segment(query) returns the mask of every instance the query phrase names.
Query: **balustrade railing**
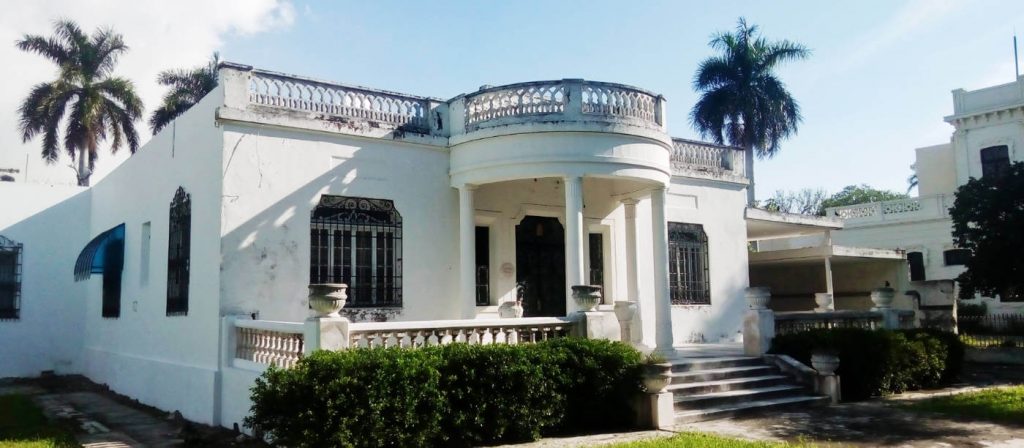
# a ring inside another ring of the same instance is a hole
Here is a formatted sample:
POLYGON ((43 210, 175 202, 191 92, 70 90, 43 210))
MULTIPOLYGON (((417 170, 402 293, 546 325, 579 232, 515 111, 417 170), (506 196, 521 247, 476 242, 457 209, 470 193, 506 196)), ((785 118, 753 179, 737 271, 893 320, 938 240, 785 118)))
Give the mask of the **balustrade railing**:
POLYGON ((249 81, 248 91, 250 104, 283 108, 326 115, 376 121, 386 123, 412 131, 429 132, 428 111, 430 106, 427 99, 357 87, 326 83, 302 78, 254 70, 249 81))
POLYGON ((290 368, 300 359, 303 353, 304 345, 303 334, 304 328, 302 323, 283 322, 252 320, 235 320, 234 324, 235 328, 235 358, 266 365, 275 365, 282 368, 290 368))
POLYGON ((662 124, 661 114, 662 98, 637 88, 617 84, 577 80, 558 80, 521 83, 495 87, 489 87, 465 96, 464 117, 465 131, 473 131, 484 127, 541 120, 560 121, 616 120, 651 127, 661 128, 662 124))
POLYGON ((872 330, 882 328, 883 324, 883 314, 875 311, 835 311, 833 312, 793 312, 775 313, 774 319, 775 323, 775 334, 778 335, 794 333, 814 329, 851 328, 859 328, 872 330))
POLYGON ((827 209, 825 214, 856 222, 885 221, 915 219, 939 218, 948 216, 948 210, 951 205, 952 198, 945 195, 932 196, 875 202, 827 209))
POLYGON ((460 342, 475 345, 500 344, 528 344, 550 339, 568 336, 575 322, 567 318, 520 318, 514 319, 464 320, 375 323, 352 323, 349 328, 349 345, 354 348, 377 347, 402 347, 413 348, 448 344, 454 342, 460 342))
POLYGON ((673 145, 670 155, 670 161, 673 172, 678 173, 689 171, 707 172, 715 174, 727 173, 739 176, 743 176, 745 160, 745 154, 742 149, 716 145, 682 139, 673 139, 673 145))

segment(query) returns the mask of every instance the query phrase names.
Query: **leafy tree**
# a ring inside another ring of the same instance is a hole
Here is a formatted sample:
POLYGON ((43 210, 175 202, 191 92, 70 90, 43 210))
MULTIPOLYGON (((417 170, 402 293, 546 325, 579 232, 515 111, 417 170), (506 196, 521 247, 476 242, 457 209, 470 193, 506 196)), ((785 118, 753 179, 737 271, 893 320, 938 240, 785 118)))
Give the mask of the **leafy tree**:
POLYGON ((850 185, 821 202, 819 214, 824 216, 826 208, 837 207, 908 198, 908 194, 885 190, 881 190, 873 188, 865 184, 859 185, 850 185))
POLYGON ((727 143, 746 149, 746 173, 750 181, 748 189, 748 203, 754 202, 754 152, 761 158, 770 158, 778 153, 780 141, 796 133, 801 118, 798 104, 774 71, 781 63, 808 58, 810 50, 799 44, 787 40, 769 41, 759 35, 757 27, 740 18, 735 31, 718 33, 712 37, 709 46, 720 53, 701 61, 692 84, 701 96, 691 111, 690 119, 694 128, 704 136, 720 144, 727 143))
POLYGON ((780 190, 776 191, 771 198, 766 201, 765 208, 772 211, 810 215, 817 215, 822 211, 821 204, 826 199, 826 194, 825 190, 820 188, 817 189, 805 188, 795 192, 787 192, 780 190))
POLYGON ((1024 162, 1017 162, 1004 174, 996 176, 985 176, 980 179, 973 178, 956 190, 954 206, 950 210, 953 226, 953 239, 957 247, 970 250, 971 255, 966 264, 966 270, 958 278, 961 299, 971 299, 977 294, 993 297, 997 295, 1004 301, 1024 301, 1024 214, 1024 162))
POLYGON ((39 135, 43 136, 42 158, 50 165, 59 159, 61 121, 65 120, 63 142, 64 149, 78 164, 76 171, 79 186, 87 186, 98 155, 98 148, 107 138, 111 138, 111 152, 115 153, 126 143, 132 154, 137 150, 139 143, 134 123, 142 114, 142 103, 130 81, 113 75, 118 56, 128 49, 121 36, 110 29, 98 29, 90 35, 85 34, 75 22, 59 21, 54 24, 54 34, 50 37, 26 35, 15 43, 18 49, 42 55, 58 66, 58 76, 55 80, 35 85, 19 107, 20 121, 19 127, 24 143, 39 135))
POLYGON ((217 70, 219 62, 219 55, 215 52, 206 65, 189 69, 166 70, 160 73, 157 80, 160 84, 171 88, 164 96, 160 107, 153 111, 148 121, 154 135, 175 119, 197 103, 218 85, 217 70))

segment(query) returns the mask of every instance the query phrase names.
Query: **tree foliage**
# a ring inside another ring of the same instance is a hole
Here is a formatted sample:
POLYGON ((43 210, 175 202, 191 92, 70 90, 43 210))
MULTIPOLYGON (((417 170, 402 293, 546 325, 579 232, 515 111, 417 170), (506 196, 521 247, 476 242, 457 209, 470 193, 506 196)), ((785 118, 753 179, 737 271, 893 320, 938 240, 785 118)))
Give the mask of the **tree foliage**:
POLYGON ((820 214, 822 209, 821 204, 826 198, 827 193, 821 188, 815 189, 805 188, 795 192, 778 190, 765 203, 765 209, 778 212, 812 215, 820 214))
POLYGON ((1024 162, 1013 163, 1007 173, 995 176, 991 175, 979 179, 973 178, 957 189, 954 205, 950 210, 953 226, 953 239, 957 247, 970 250, 971 255, 966 264, 966 271, 959 276, 960 298, 969 299, 979 294, 991 297, 999 296, 1003 301, 1024 301, 1024 217, 1024 162))
POLYGON ((859 185, 850 185, 846 187, 822 201, 819 214, 824 216, 826 208, 847 206, 867 203, 878 202, 908 198, 908 194, 887 190, 882 190, 873 188, 865 184, 859 185))
POLYGON ((157 80, 159 84, 171 88, 164 96, 160 107, 153 111, 149 120, 149 124, 154 135, 175 119, 197 103, 217 86, 217 69, 219 62, 219 55, 215 52, 206 65, 189 69, 166 70, 160 73, 157 80))
POLYGON ((58 75, 55 80, 35 85, 19 107, 19 126, 23 141, 27 142, 42 134, 42 158, 51 165, 59 159, 62 145, 71 158, 78 161, 77 173, 79 185, 87 186, 98 155, 98 147, 109 138, 111 142, 111 152, 115 153, 125 144, 133 154, 137 149, 139 142, 134 123, 141 115, 143 105, 130 81, 113 75, 118 57, 128 49, 121 36, 110 29, 97 29, 89 36, 73 21, 59 21, 54 24, 53 36, 25 35, 15 43, 20 50, 39 54, 58 66, 58 75), (61 121, 65 121, 63 139, 60 134, 61 121))
POLYGON ((772 157, 778 152, 780 141, 796 133, 801 118, 798 104, 774 71, 782 63, 804 59, 810 55, 810 50, 799 44, 787 40, 769 41, 759 35, 757 26, 749 24, 741 17, 734 32, 726 32, 715 34, 708 45, 720 53, 701 61, 692 85, 702 95, 691 112, 691 122, 698 132, 720 144, 727 143, 754 150, 759 157, 772 157))

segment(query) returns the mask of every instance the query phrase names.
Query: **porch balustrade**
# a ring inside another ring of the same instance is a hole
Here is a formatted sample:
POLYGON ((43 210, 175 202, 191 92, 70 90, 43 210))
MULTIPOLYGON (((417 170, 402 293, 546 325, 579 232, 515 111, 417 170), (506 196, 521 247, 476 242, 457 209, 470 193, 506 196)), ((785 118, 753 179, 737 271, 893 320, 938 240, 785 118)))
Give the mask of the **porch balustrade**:
POLYGON ((272 364, 282 368, 290 368, 297 362, 302 355, 304 348, 304 325, 300 323, 253 320, 234 320, 235 344, 235 353, 234 358, 258 364, 268 365, 272 364))
POLYGON ((682 139, 673 139, 673 145, 670 155, 670 163, 674 174, 681 174, 689 172, 699 172, 717 175, 725 174, 742 177, 745 169, 745 153, 742 149, 724 146, 711 145, 707 143, 693 141, 682 139))
POLYGON ((349 326, 349 347, 399 347, 414 348, 441 345, 458 342, 474 345, 505 344, 527 344, 555 338, 564 337, 570 334, 574 324, 569 318, 520 318, 516 319, 423 321, 372 323, 354 323, 349 326))

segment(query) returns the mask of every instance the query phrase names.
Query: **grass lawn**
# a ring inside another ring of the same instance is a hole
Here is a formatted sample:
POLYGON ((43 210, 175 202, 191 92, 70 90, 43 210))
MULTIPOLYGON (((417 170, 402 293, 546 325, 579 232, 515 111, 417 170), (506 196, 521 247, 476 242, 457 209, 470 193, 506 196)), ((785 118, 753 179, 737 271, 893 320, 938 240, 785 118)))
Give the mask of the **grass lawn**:
POLYGON ((994 422, 1024 424, 1024 386, 1015 386, 996 388, 948 396, 931 398, 908 404, 908 408, 919 411, 941 413, 963 420, 985 420, 994 422))
POLYGON ((813 448, 819 446, 808 443, 793 443, 777 442, 749 441, 701 433, 681 433, 675 436, 664 438, 659 438, 641 441, 607 445, 607 448, 727 448, 813 448))
POLYGON ((0 448, 62 448, 79 447, 70 431, 60 426, 49 423, 43 414, 27 397, 20 395, 0 395, 0 448))

